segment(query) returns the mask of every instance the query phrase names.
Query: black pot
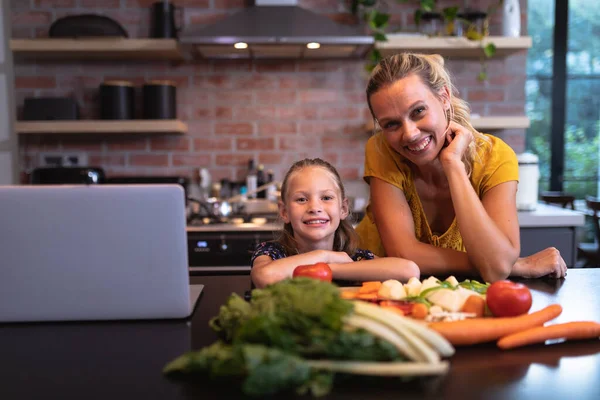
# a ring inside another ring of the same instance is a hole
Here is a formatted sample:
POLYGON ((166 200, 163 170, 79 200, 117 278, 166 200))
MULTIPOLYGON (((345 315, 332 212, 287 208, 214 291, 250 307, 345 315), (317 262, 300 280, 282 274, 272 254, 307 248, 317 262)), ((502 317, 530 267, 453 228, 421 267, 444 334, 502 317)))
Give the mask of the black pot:
POLYGON ((105 174, 103 169, 98 167, 41 167, 33 170, 31 176, 31 184, 99 184, 105 182, 105 174))
POLYGON ((173 81, 163 80, 153 80, 155 81, 150 81, 143 86, 143 119, 176 119, 176 86, 173 81))
POLYGON ((134 119, 135 111, 135 90, 132 82, 126 81, 106 81, 100 85, 100 115, 101 119, 110 120, 127 120, 134 119))

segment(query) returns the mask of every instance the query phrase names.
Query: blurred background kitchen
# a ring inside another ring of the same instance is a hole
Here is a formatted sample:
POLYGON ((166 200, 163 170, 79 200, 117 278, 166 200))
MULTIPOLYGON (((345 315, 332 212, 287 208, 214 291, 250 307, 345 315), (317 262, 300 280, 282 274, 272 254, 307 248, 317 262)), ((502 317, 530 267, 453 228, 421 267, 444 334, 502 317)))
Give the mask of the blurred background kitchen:
MULTIPOLYGON (((450 0, 446 1, 398 0, 180 0, 158 2, 150 0, 13 0, 2 3, 3 45, 0 55, 0 183, 90 183, 175 182, 187 189, 189 226, 195 229, 214 224, 249 224, 265 227, 261 234, 252 233, 252 243, 267 238, 275 218, 278 184, 289 165, 303 157, 322 157, 338 167, 359 220, 368 199, 368 188, 362 181, 364 146, 373 129, 364 94, 373 44, 384 55, 406 50, 443 53, 462 97, 471 104, 476 128, 503 138, 518 153, 532 153, 536 171, 529 173, 530 154, 522 176, 534 189, 522 210, 545 199, 550 203, 561 200, 592 215, 586 196, 598 196, 600 113, 600 4, 594 0, 450 0), (254 18, 268 35, 286 37, 320 35, 320 48, 305 45, 268 47, 269 43, 223 44, 223 38, 242 35, 243 21, 254 18), (267 12, 273 4, 287 9, 284 18, 267 12), (369 28, 359 25, 366 15, 369 28), (345 38, 334 44, 333 36, 345 38)), ((595 241, 592 216, 586 229, 580 231, 580 241, 595 241)))

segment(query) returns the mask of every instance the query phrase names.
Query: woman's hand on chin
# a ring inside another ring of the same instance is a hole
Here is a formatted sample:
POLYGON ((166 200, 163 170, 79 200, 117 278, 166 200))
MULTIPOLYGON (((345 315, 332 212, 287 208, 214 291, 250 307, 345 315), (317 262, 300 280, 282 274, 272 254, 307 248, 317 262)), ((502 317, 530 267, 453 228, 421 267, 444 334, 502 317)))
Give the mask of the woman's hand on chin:
POLYGON ((538 278, 546 276, 552 278, 558 279, 563 278, 567 275, 567 266, 559 251, 555 247, 550 247, 527 257, 519 258, 515 264, 511 275, 526 278, 538 278))
POLYGON ((473 134, 467 129, 455 122, 451 121, 445 137, 446 143, 440 154, 440 161, 444 167, 458 163, 462 163, 463 156, 467 150, 469 145, 474 139, 473 134))

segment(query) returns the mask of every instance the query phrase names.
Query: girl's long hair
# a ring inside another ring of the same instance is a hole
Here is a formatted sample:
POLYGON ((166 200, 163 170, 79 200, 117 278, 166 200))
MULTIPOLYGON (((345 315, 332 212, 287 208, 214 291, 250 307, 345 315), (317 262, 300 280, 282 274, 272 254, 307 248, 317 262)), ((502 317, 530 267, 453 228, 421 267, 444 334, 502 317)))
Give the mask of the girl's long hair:
MULTIPOLYGON (((287 203, 287 193, 290 176, 295 173, 299 173, 304 169, 310 167, 317 167, 322 168, 329 173, 335 182, 340 193, 341 200, 344 201, 346 198, 345 190, 341 179, 336 169, 329 163, 319 158, 305 159, 296 162, 290 167, 283 180, 281 188, 281 201, 285 208, 287 203)), ((357 249, 359 238, 350 221, 350 213, 347 218, 341 221, 334 235, 333 251, 341 251, 346 252, 349 256, 353 256, 357 249)), ((298 247, 297 242, 294 237, 294 232, 291 223, 285 223, 281 234, 277 241, 284 247, 287 254, 291 256, 298 253, 298 247)))
POLYGON ((470 177, 473 167, 473 163, 478 160, 477 146, 485 146, 489 149, 491 145, 489 138, 479 132, 472 126, 470 118, 470 107, 467 102, 457 96, 458 92, 451 80, 450 75, 444 64, 444 60, 441 56, 436 54, 430 55, 414 53, 400 53, 383 59, 372 71, 366 90, 367 100, 374 122, 374 126, 378 128, 378 123, 372 109, 371 96, 383 88, 391 85, 401 79, 414 74, 420 77, 421 81, 428 86, 432 93, 442 100, 439 93, 446 86, 450 94, 450 108, 445 115, 448 122, 453 121, 471 131, 475 140, 471 142, 462 159, 467 173, 470 177))

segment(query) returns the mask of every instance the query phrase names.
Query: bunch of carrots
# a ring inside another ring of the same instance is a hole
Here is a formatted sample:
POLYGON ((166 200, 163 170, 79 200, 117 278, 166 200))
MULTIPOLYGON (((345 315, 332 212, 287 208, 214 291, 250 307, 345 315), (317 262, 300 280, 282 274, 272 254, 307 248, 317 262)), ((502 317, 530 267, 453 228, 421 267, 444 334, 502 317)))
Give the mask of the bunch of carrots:
POLYGON ((559 316, 562 311, 562 307, 556 303, 535 312, 515 317, 495 318, 477 318, 448 322, 438 322, 430 323, 429 327, 442 335, 452 344, 457 346, 478 344, 497 340, 498 347, 505 350, 533 344, 542 343, 548 340, 557 339, 576 340, 600 338, 600 323, 589 321, 583 321, 564 323, 544 326, 545 323, 559 316))

